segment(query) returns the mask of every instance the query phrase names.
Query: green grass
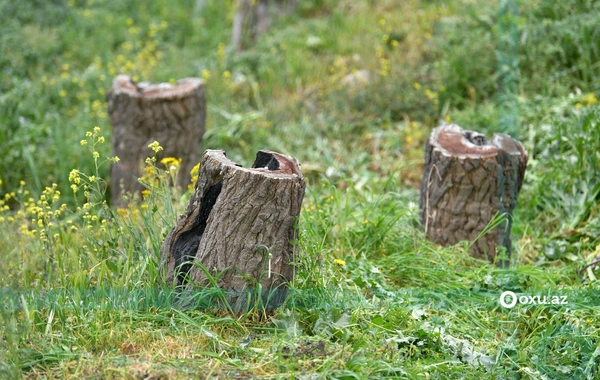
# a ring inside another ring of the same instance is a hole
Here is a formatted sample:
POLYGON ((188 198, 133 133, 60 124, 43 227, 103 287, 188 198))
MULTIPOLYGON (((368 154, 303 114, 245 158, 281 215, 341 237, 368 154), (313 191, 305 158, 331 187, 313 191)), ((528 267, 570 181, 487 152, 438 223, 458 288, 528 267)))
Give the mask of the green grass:
POLYGON ((432 128, 445 120, 491 134, 499 129, 497 8, 483 1, 393 1, 303 0, 297 13, 279 18, 253 49, 237 55, 227 54, 235 1, 206 0, 201 10, 194 0, 131 2, 106 0, 0 1, 0 378, 296 378, 501 378, 594 379, 600 377, 600 310, 598 268, 580 269, 600 253, 600 172, 599 37, 600 6, 594 1, 519 1, 519 137, 529 153, 530 162, 516 212, 510 270, 469 257, 466 243, 444 249, 426 240, 418 226, 418 188, 422 173, 424 143, 432 128), (125 210, 114 210, 105 202, 111 153, 105 94, 117 72, 155 83, 193 76, 205 78, 209 117, 202 149, 224 149, 232 159, 248 166, 258 149, 273 149, 299 158, 308 186, 298 226, 296 274, 285 306, 271 312, 258 303, 240 317, 229 313, 218 288, 199 289, 192 300, 183 301, 165 284, 159 267, 161 243, 186 204, 191 192, 181 194, 169 187, 171 173, 159 162, 149 165, 144 180, 149 190, 144 199, 125 210), (527 296, 567 296, 568 304, 518 305, 508 310, 497 302, 504 290, 527 296), (356 89, 342 85, 342 78, 358 70, 369 70, 370 82, 356 89))

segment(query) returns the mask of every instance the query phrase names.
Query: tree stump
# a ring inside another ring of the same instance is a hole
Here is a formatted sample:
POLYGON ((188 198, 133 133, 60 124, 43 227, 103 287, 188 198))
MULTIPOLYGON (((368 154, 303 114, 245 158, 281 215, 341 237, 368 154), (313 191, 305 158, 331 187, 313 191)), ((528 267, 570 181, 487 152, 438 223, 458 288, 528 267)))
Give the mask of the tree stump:
POLYGON ((190 171, 198 161, 200 154, 200 146, 205 129, 206 105, 202 80, 195 78, 182 79, 174 86, 168 83, 156 84, 141 83, 137 84, 128 76, 118 75, 107 95, 109 119, 113 127, 112 142, 113 154, 121 160, 117 163, 113 163, 111 170, 111 188, 113 205, 122 206, 126 204, 122 196, 129 192, 133 194, 140 191, 143 187, 138 181, 142 174, 142 169, 146 158, 155 153, 147 146, 156 140, 165 149, 157 155, 159 159, 165 157, 173 157, 182 159, 176 185, 185 189, 191 180, 190 171))
MULTIPOLYGON (((420 190, 420 200, 421 220, 427 236, 433 241, 444 246, 450 246, 462 241, 476 242, 471 246, 471 253, 474 257, 487 259, 493 262, 498 252, 498 247, 504 247, 508 256, 511 250, 510 232, 512 224, 512 213, 515 207, 525 172, 528 156, 521 143, 504 134, 495 134, 489 143, 484 135, 473 131, 465 130, 454 124, 447 124, 434 129, 426 144, 425 168, 420 190), (482 237, 478 237, 497 213, 507 216, 505 221, 482 237)), ((505 266, 509 263, 503 260, 499 265, 505 266)))
POLYGON ((248 300, 256 300, 254 290, 260 285, 262 301, 269 309, 280 305, 287 295, 286 283, 292 281, 294 274, 292 263, 294 256, 294 243, 297 235, 295 227, 300 211, 305 189, 305 182, 296 159, 279 153, 268 151, 259 151, 251 169, 243 168, 227 158, 224 151, 207 149, 201 161, 199 174, 194 193, 188 203, 185 213, 180 216, 176 225, 167 236, 161 248, 161 260, 168 284, 176 284, 179 290, 207 285, 210 281, 204 270, 218 278, 218 285, 226 291, 229 304, 233 310, 242 311, 248 309, 248 300))
POLYGON ((233 22, 231 46, 232 50, 240 52, 253 46, 257 41, 259 37, 267 32, 271 21, 271 17, 273 13, 280 14, 293 12, 297 4, 298 0, 237 0, 237 10, 233 22))

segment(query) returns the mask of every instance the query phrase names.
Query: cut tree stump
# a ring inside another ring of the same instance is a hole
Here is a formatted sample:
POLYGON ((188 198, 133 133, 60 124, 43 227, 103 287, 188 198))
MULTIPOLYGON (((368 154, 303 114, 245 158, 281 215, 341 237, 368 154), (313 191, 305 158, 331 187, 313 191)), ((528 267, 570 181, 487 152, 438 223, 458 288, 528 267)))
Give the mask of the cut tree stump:
POLYGON ((237 52, 243 51, 253 47, 257 41, 259 37, 266 33, 272 21, 273 15, 279 15, 293 12, 296 7, 298 0, 237 0, 237 9, 234 18, 232 32, 231 49, 237 52))
POLYGON ((252 168, 243 168, 227 158, 223 150, 207 150, 203 155, 194 193, 188 203, 185 213, 181 215, 161 246, 161 260, 168 284, 175 283, 180 291, 210 284, 204 269, 217 278, 219 287, 225 290, 229 304, 234 311, 245 311, 255 299, 252 293, 260 283, 262 302, 270 309, 278 307, 287 295, 286 284, 293 279, 294 242, 297 235, 295 227, 300 211, 305 189, 305 182, 296 159, 279 153, 259 150, 252 168))
MULTIPOLYGON (((483 134, 467 130, 463 130, 456 124, 447 124, 434 129, 426 144, 425 168, 420 190, 420 200, 421 220, 428 238, 435 242, 444 246, 450 246, 462 241, 476 242, 471 245, 471 254, 475 257, 494 261, 500 247, 504 247, 508 258, 511 250, 510 232, 512 224, 512 213, 516 205, 526 168, 528 156, 520 142, 504 134, 495 134, 489 143, 483 134), (505 221, 484 235, 477 239, 497 213, 507 216, 505 221)), ((506 266, 508 261, 500 261, 499 265, 506 266)))
POLYGON ((165 150, 157 154, 157 158, 172 157, 182 159, 176 185, 185 189, 191 180, 190 171, 198 161, 200 154, 200 146, 205 129, 206 107, 203 82, 197 78, 188 78, 178 81, 175 86, 167 83, 155 84, 141 83, 137 84, 127 75, 118 75, 107 94, 109 119, 113 127, 112 140, 113 154, 121 160, 111 166, 111 188, 113 205, 120 207, 126 205, 123 195, 129 192, 133 194, 140 191, 144 187, 137 181, 142 175, 142 170, 146 158, 151 156, 155 153, 147 146, 157 140, 165 150))

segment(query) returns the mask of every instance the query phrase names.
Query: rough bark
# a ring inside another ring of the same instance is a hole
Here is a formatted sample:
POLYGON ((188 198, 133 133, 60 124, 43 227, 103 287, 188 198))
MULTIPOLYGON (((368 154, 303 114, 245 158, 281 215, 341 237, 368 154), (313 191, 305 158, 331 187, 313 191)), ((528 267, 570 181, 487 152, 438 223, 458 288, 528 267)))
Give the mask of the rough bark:
POLYGON ((231 46, 232 50, 237 51, 243 51, 253 46, 261 35, 265 34, 268 30, 271 20, 273 14, 291 13, 295 8, 298 0, 238 0, 237 10, 234 19, 233 24, 231 46))
MULTIPOLYGON (((473 131, 463 130, 457 125, 441 125, 433 131, 426 144, 425 168, 420 191, 420 200, 421 220, 427 236, 433 241, 444 246, 453 245, 461 241, 476 242, 470 247, 473 256, 494 261, 499 247, 504 247, 508 256, 511 250, 510 232, 512 224, 512 215, 523 180, 528 157, 521 143, 504 134, 495 134, 489 143, 484 135, 473 131), (479 237, 496 213, 506 216, 506 220, 483 236, 479 237)), ((498 263, 503 266, 508 265, 507 261, 498 263)))
POLYGON ((251 169, 243 168, 227 158, 224 151, 207 150, 202 158, 199 175, 193 196, 189 200, 185 213, 180 216, 176 225, 165 239, 161 249, 162 268, 166 268, 167 283, 171 284, 175 282, 180 290, 208 284, 207 276, 200 264, 213 276, 218 277, 218 285, 227 291, 227 298, 233 310, 242 311, 248 307, 248 297, 259 283, 263 291, 261 295, 263 304, 270 308, 278 307, 287 295, 286 284, 294 278, 293 261, 296 236, 295 224, 300 211, 305 189, 305 182, 296 159, 275 152, 259 151, 251 169))
POLYGON ((200 154, 200 145, 204 134, 206 114, 206 104, 202 80, 195 78, 182 79, 174 86, 167 83, 158 84, 136 83, 128 76, 118 75, 107 95, 109 119, 113 127, 112 142, 113 154, 121 159, 118 163, 114 163, 111 168, 111 188, 113 205, 122 206, 126 204, 123 195, 129 192, 133 194, 142 190, 142 185, 137 182, 142 175, 142 169, 146 158, 155 154, 147 145, 157 140, 164 149, 156 157, 173 157, 182 159, 177 181, 177 185, 185 189, 190 182, 190 171, 198 161, 200 154))

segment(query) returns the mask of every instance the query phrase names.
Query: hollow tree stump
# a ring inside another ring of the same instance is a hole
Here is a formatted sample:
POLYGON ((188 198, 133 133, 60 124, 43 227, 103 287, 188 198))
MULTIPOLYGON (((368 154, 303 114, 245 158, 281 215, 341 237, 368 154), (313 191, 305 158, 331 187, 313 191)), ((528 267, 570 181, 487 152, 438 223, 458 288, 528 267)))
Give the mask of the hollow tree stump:
POLYGON ((203 156, 194 193, 188 203, 185 213, 179 217, 176 225, 167 236, 161 248, 161 260, 168 284, 176 284, 179 290, 207 285, 209 279, 200 264, 213 276, 218 277, 218 285, 227 292, 227 299, 233 310, 242 311, 248 308, 248 297, 259 283, 263 291, 261 295, 263 304, 270 308, 280 306, 287 294, 286 283, 292 281, 294 274, 292 263, 294 255, 295 225, 300 212, 305 189, 305 182, 296 159, 279 153, 268 151, 259 151, 251 169, 243 168, 227 158, 224 151, 207 150, 203 156))
POLYGON ((165 157, 173 157, 182 159, 176 185, 185 189, 190 182, 191 178, 189 173, 198 161, 200 154, 200 146, 205 129, 206 105, 202 80, 195 78, 182 79, 174 86, 168 83, 156 84, 141 83, 137 84, 127 75, 118 75, 107 94, 109 119, 113 127, 112 142, 113 154, 121 160, 111 166, 111 188, 113 205, 122 206, 126 204, 122 196, 128 192, 137 193, 144 187, 137 181, 142 175, 142 168, 146 159, 155 153, 147 146, 155 140, 165 149, 157 155, 158 159, 165 157))
MULTIPOLYGON (((446 124, 435 129, 426 143, 425 168, 420 190, 420 200, 421 220, 427 236, 433 241, 444 246, 453 245, 461 241, 476 241, 471 247, 471 253, 474 257, 487 259, 493 262, 498 252, 498 247, 504 247, 508 256, 511 250, 510 232, 512 224, 512 215, 522 183, 526 167, 528 156, 521 143, 504 134, 495 134, 489 143, 484 135, 473 131, 465 130, 454 124, 446 124), (506 216, 506 220, 497 227, 478 239, 481 234, 497 212, 506 216)), ((506 266, 509 262, 501 261, 499 265, 506 266)))

